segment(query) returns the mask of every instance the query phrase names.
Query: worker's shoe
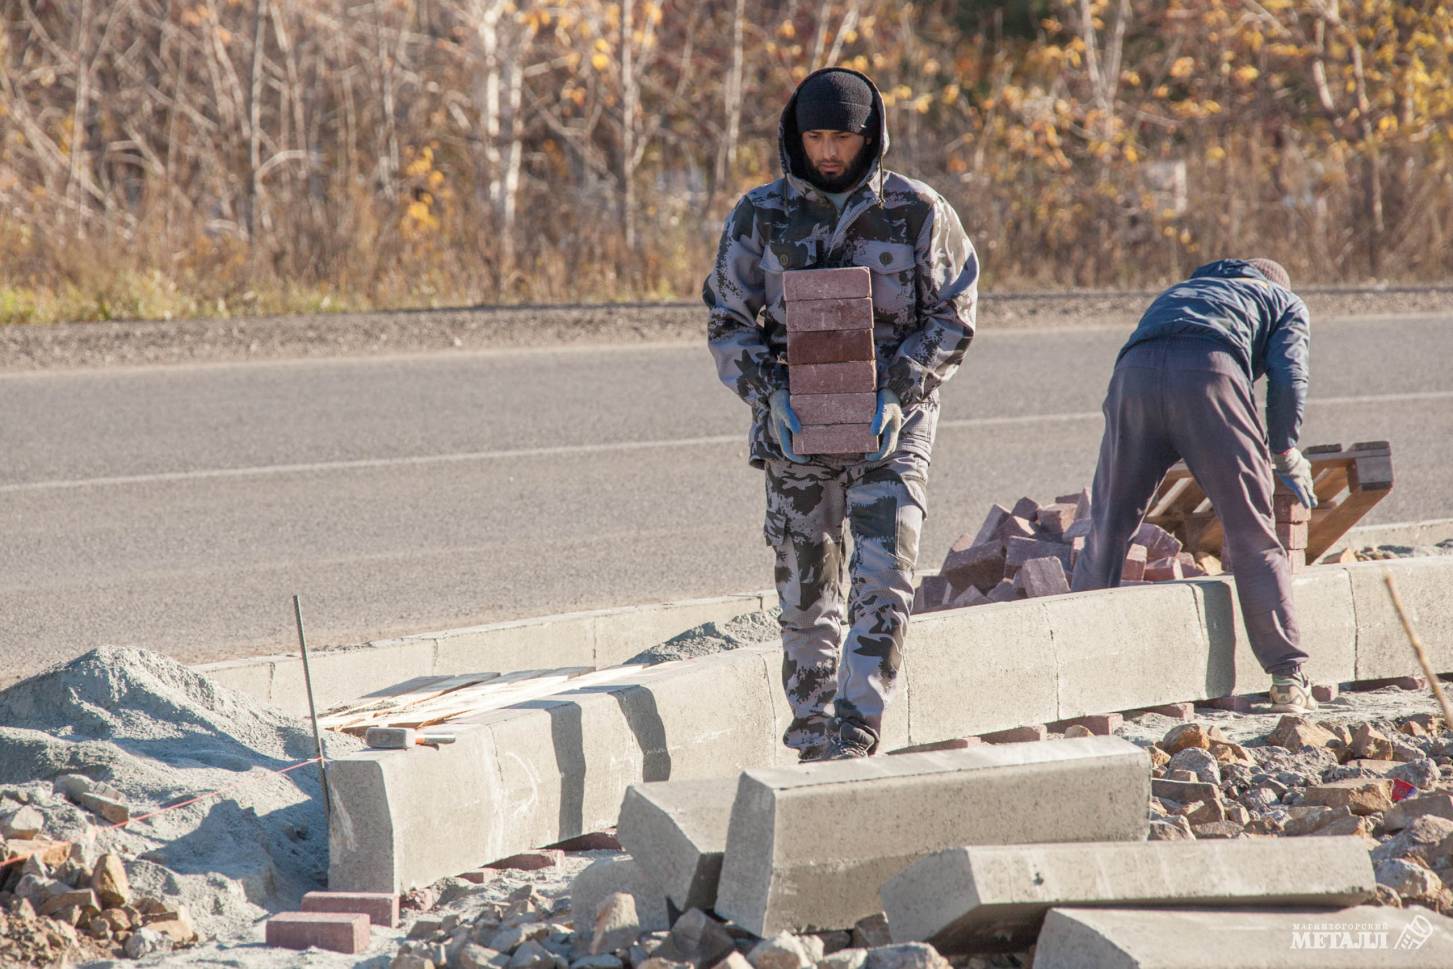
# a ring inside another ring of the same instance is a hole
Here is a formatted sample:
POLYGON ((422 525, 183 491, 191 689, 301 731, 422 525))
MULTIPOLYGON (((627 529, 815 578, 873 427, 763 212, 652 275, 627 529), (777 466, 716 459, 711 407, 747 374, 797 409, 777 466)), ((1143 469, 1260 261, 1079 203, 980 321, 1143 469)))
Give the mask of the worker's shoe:
POLYGON ((849 721, 840 721, 837 732, 828 738, 827 750, 820 760, 838 760, 870 757, 875 752, 878 744, 878 737, 872 730, 849 721))
POLYGON ((798 749, 798 763, 808 763, 824 760, 829 746, 829 741, 825 738, 819 742, 808 745, 798 749))
POLYGON ((1305 674, 1299 672, 1287 675, 1274 675, 1272 685, 1269 693, 1272 711, 1286 713, 1305 713, 1318 709, 1318 704, 1312 694, 1312 684, 1305 674))

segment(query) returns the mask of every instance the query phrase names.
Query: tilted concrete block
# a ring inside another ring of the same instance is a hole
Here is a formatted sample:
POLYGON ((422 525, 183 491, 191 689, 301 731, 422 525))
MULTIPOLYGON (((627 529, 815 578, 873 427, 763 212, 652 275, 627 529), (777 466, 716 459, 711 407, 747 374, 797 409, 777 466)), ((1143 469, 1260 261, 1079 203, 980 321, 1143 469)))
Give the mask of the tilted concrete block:
MULTIPOLYGON (((1326 566, 1293 577, 1293 592, 1301 638, 1309 657, 1305 670, 1314 681, 1336 683, 1354 679, 1358 634, 1349 578, 1344 568, 1326 566)), ((1247 639, 1232 576, 1220 576, 1185 581, 1196 597, 1209 647, 1203 691, 1197 698, 1263 692, 1269 687, 1269 677, 1258 663, 1247 639)))
POLYGON ((880 910, 879 888, 919 857, 955 845, 1080 840, 1143 840, 1149 829, 1144 806, 1149 796, 1149 761, 1145 751, 1118 737, 1095 737, 1051 743, 972 747, 960 750, 811 764, 787 769, 748 771, 741 776, 733 808, 715 911, 763 938, 784 930, 843 929, 880 910))
POLYGON ((1376 893, 1376 880, 1366 848, 1361 838, 1307 838, 1208 842, 1105 842, 1074 844, 959 847, 921 860, 886 884, 880 893, 894 942, 928 941, 943 953, 1022 949, 1033 943, 1046 913, 1052 908, 1089 905, 1160 906, 1349 906, 1370 900, 1376 893))
POLYGON ((713 909, 737 779, 733 776, 720 778, 635 785, 627 789, 621 808, 618 835, 622 845, 682 912, 695 908, 713 909))
POLYGON ((1356 676, 1343 678, 1362 680, 1417 675, 1420 671, 1383 577, 1392 574, 1397 589, 1428 654, 1433 670, 1438 673, 1453 672, 1453 604, 1448 591, 1453 588, 1453 557, 1430 557, 1349 565, 1344 567, 1350 579, 1358 631, 1356 676))
POLYGON ((1399 969, 1444 969, 1453 964, 1453 921, 1421 907, 1405 909, 1362 906, 1331 911, 1254 911, 1230 909, 1182 909, 1067 908, 1050 911, 1036 946, 1034 969, 1266 969, 1364 969, 1395 966, 1399 969))

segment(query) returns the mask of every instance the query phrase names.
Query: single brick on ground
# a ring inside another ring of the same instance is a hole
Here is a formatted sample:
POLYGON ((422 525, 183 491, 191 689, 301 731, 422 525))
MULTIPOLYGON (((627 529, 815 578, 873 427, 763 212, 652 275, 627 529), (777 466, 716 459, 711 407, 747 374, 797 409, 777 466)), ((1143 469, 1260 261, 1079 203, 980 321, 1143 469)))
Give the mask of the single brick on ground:
POLYGON ((266 922, 265 937, 267 945, 300 950, 314 947, 349 954, 356 954, 368 948, 370 917, 361 913, 300 912, 284 912, 273 916, 266 922))
POLYGON ((1368 901, 1376 895, 1376 879, 1364 844, 1359 838, 1317 838, 1204 843, 1192 841, 972 846, 950 849, 917 862, 886 884, 880 894, 895 942, 923 941, 949 953, 1031 945, 1048 909, 1079 905, 1343 907, 1368 901))
POLYGON ((922 855, 962 844, 1048 842, 1075 840, 1143 840, 1148 832, 1149 760, 1145 751, 1118 737, 1092 737, 1051 743, 981 745, 961 750, 812 764, 805 767, 750 771, 742 774, 733 806, 715 911, 760 937, 806 928, 843 929, 880 910, 879 889, 890 878, 922 855))
POLYGON ((367 915, 372 925, 392 928, 398 925, 399 898, 396 894, 386 893, 311 891, 304 895, 300 907, 303 912, 358 913, 367 915))

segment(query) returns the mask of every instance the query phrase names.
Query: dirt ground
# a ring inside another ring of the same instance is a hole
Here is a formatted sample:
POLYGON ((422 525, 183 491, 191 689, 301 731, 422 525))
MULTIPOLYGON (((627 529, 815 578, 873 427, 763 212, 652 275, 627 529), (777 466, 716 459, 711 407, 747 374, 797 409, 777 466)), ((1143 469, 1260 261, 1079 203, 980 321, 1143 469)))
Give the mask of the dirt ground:
MULTIPOLYGON (((690 342, 704 339, 706 310, 694 302, 464 308, 274 317, 0 326, 0 372, 111 366, 379 355, 601 344, 690 342)), ((1153 294, 1143 292, 983 295, 978 320, 980 331, 1037 327, 1131 326, 1153 294)), ((1308 290, 1304 295, 1314 318, 1447 312, 1453 304, 1453 286, 1375 290, 1308 290)))

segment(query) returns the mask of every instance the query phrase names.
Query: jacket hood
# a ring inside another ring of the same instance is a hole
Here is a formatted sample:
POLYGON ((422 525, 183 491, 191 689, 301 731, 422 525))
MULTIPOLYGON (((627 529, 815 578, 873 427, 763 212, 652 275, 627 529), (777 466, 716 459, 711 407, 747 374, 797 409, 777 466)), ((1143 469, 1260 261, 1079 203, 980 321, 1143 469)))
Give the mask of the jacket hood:
POLYGON ((811 187, 807 177, 809 170, 796 120, 796 104, 803 86, 812 78, 827 71, 840 70, 861 78, 870 88, 878 121, 878 128, 869 149, 874 154, 859 186, 865 182, 871 185, 876 193, 881 195, 882 170, 881 163, 889 148, 889 140, 886 112, 880 91, 874 82, 864 74, 845 68, 823 68, 810 74, 800 82, 787 102, 779 121, 779 156, 784 178, 799 192, 805 192, 811 187))
POLYGON ((1240 259, 1221 259, 1201 266, 1194 270, 1190 278, 1218 277, 1223 278, 1244 278, 1248 277, 1268 282, 1274 282, 1248 261, 1240 259))

